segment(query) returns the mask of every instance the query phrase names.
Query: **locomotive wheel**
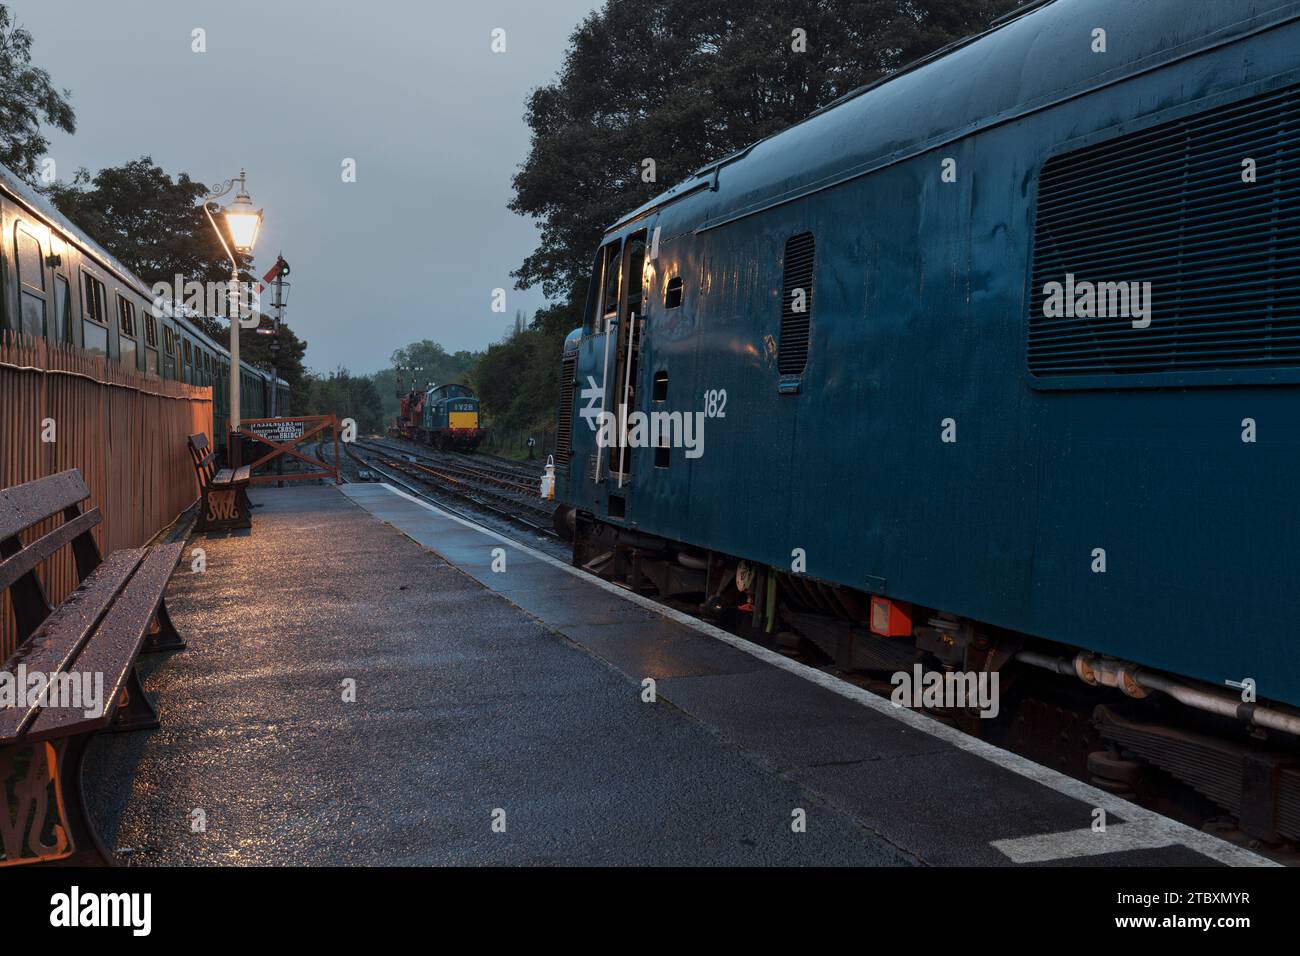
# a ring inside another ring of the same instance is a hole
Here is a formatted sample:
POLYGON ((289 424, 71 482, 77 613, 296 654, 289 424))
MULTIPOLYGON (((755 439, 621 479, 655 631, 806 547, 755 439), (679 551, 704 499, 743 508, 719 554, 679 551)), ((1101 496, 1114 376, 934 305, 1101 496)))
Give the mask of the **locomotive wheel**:
POLYGON ((1087 759, 1087 767, 1090 774, 1092 783, 1100 788, 1121 796, 1135 793, 1143 774, 1143 765, 1138 761, 1121 756, 1108 750, 1090 752, 1087 759))
POLYGON ((574 541, 576 527, 576 512, 571 506, 560 505, 555 508, 552 516, 554 528, 564 541, 574 541))

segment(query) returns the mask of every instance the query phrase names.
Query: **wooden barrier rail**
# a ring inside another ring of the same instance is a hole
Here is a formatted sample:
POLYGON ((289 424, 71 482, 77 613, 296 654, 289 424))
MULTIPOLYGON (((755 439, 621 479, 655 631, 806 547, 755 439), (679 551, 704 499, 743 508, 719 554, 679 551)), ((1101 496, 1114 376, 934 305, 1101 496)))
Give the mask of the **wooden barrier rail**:
MULTIPOLYGON (((212 390, 147 376, 108 361, 105 357, 69 346, 59 346, 5 332, 0 337, 0 489, 74 468, 80 469, 91 492, 91 501, 105 516, 93 534, 102 553, 143 545, 195 501, 198 488, 186 446, 188 434, 213 431, 212 390)), ((57 604, 76 586, 76 575, 70 553, 46 564, 41 579, 50 601, 57 604)), ((0 661, 14 651, 15 625, 7 596, 0 604, 0 661)))
POLYGON ((242 421, 239 431, 245 438, 252 439, 271 450, 248 463, 254 473, 251 480, 253 484, 295 480, 307 480, 332 478, 340 484, 338 468, 295 447, 319 435, 318 442, 327 440, 324 435, 326 429, 331 430, 336 464, 339 456, 339 423, 335 415, 282 418, 250 419, 242 421), (290 457, 314 470, 301 470, 296 472, 256 474, 257 469, 278 458, 285 460, 290 457))

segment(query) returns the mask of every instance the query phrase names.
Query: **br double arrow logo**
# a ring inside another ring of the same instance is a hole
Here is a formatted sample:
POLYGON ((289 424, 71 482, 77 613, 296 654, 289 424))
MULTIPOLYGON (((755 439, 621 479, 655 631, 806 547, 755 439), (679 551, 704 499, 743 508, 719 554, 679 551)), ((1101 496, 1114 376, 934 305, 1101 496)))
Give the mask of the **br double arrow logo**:
POLYGON ((579 396, 586 402, 578 414, 586 421, 589 428, 593 432, 597 430, 597 421, 600 415, 600 409, 596 406, 603 404, 604 388, 596 383, 594 376, 588 375, 588 386, 582 388, 579 396))

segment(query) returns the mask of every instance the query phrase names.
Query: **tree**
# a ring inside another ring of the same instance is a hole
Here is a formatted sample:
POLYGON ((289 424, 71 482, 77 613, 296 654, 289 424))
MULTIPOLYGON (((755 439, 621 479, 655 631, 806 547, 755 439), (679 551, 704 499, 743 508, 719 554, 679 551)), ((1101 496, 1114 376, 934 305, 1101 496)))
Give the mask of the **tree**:
POLYGON ((174 179, 146 155, 119 166, 103 168, 92 178, 86 169, 79 169, 70 183, 56 183, 49 188, 50 197, 65 215, 148 284, 195 280, 200 282, 229 280, 230 268, 228 259, 201 206, 209 188, 182 172, 174 179))
POLYGON ((351 418, 356 421, 360 435, 383 432, 384 424, 379 395, 371 378, 366 376, 353 376, 347 369, 340 366, 327 377, 311 374, 304 379, 304 401, 300 413, 308 415, 335 414, 340 419, 351 418))
POLYGON ((490 420, 493 431, 499 435, 522 430, 535 432, 539 440, 554 429, 553 418, 558 395, 559 357, 563 336, 538 326, 505 335, 503 340, 488 347, 472 374, 472 383, 481 401, 484 413, 490 420))
POLYGON ((1020 0, 607 0, 603 8, 589 15, 572 34, 571 45, 557 80, 531 93, 524 116, 533 133, 530 151, 514 177, 511 210, 538 219, 540 244, 513 274, 520 289, 540 285, 549 299, 565 299, 574 313, 582 306, 591 260, 606 226, 702 166, 788 126, 849 91, 881 77, 951 41, 984 28, 995 15, 1016 6, 1020 0), (794 52, 794 29, 804 30, 805 50, 794 52), (646 159, 654 161, 654 181, 645 181, 646 159))
POLYGON ((7 7, 0 3, 0 162, 32 185, 41 188, 43 184, 38 181, 37 167, 49 144, 42 130, 42 122, 71 134, 75 132, 75 113, 69 102, 71 91, 55 89, 47 71, 31 65, 31 34, 14 22, 7 7))

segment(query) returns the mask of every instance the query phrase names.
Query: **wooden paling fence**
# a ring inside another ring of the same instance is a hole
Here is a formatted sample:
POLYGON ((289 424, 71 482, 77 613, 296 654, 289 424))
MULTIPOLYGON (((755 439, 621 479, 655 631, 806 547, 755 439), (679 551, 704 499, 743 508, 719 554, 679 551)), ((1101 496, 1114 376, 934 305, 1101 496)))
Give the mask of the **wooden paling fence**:
MULTIPOLYGON (((110 362, 101 355, 4 332, 0 337, 0 486, 5 488, 72 468, 80 469, 92 494, 85 507, 99 507, 105 520, 93 531, 102 552, 144 544, 192 504, 198 495, 195 473, 186 448, 187 435, 198 432, 213 434, 212 390, 144 375, 110 362)), ((42 570, 42 582, 52 602, 57 603, 75 586, 76 577, 69 548, 42 570)), ((14 625, 6 594, 0 607, 0 662, 14 651, 14 625)), ((31 532, 33 537, 49 530, 46 525, 31 532)))

